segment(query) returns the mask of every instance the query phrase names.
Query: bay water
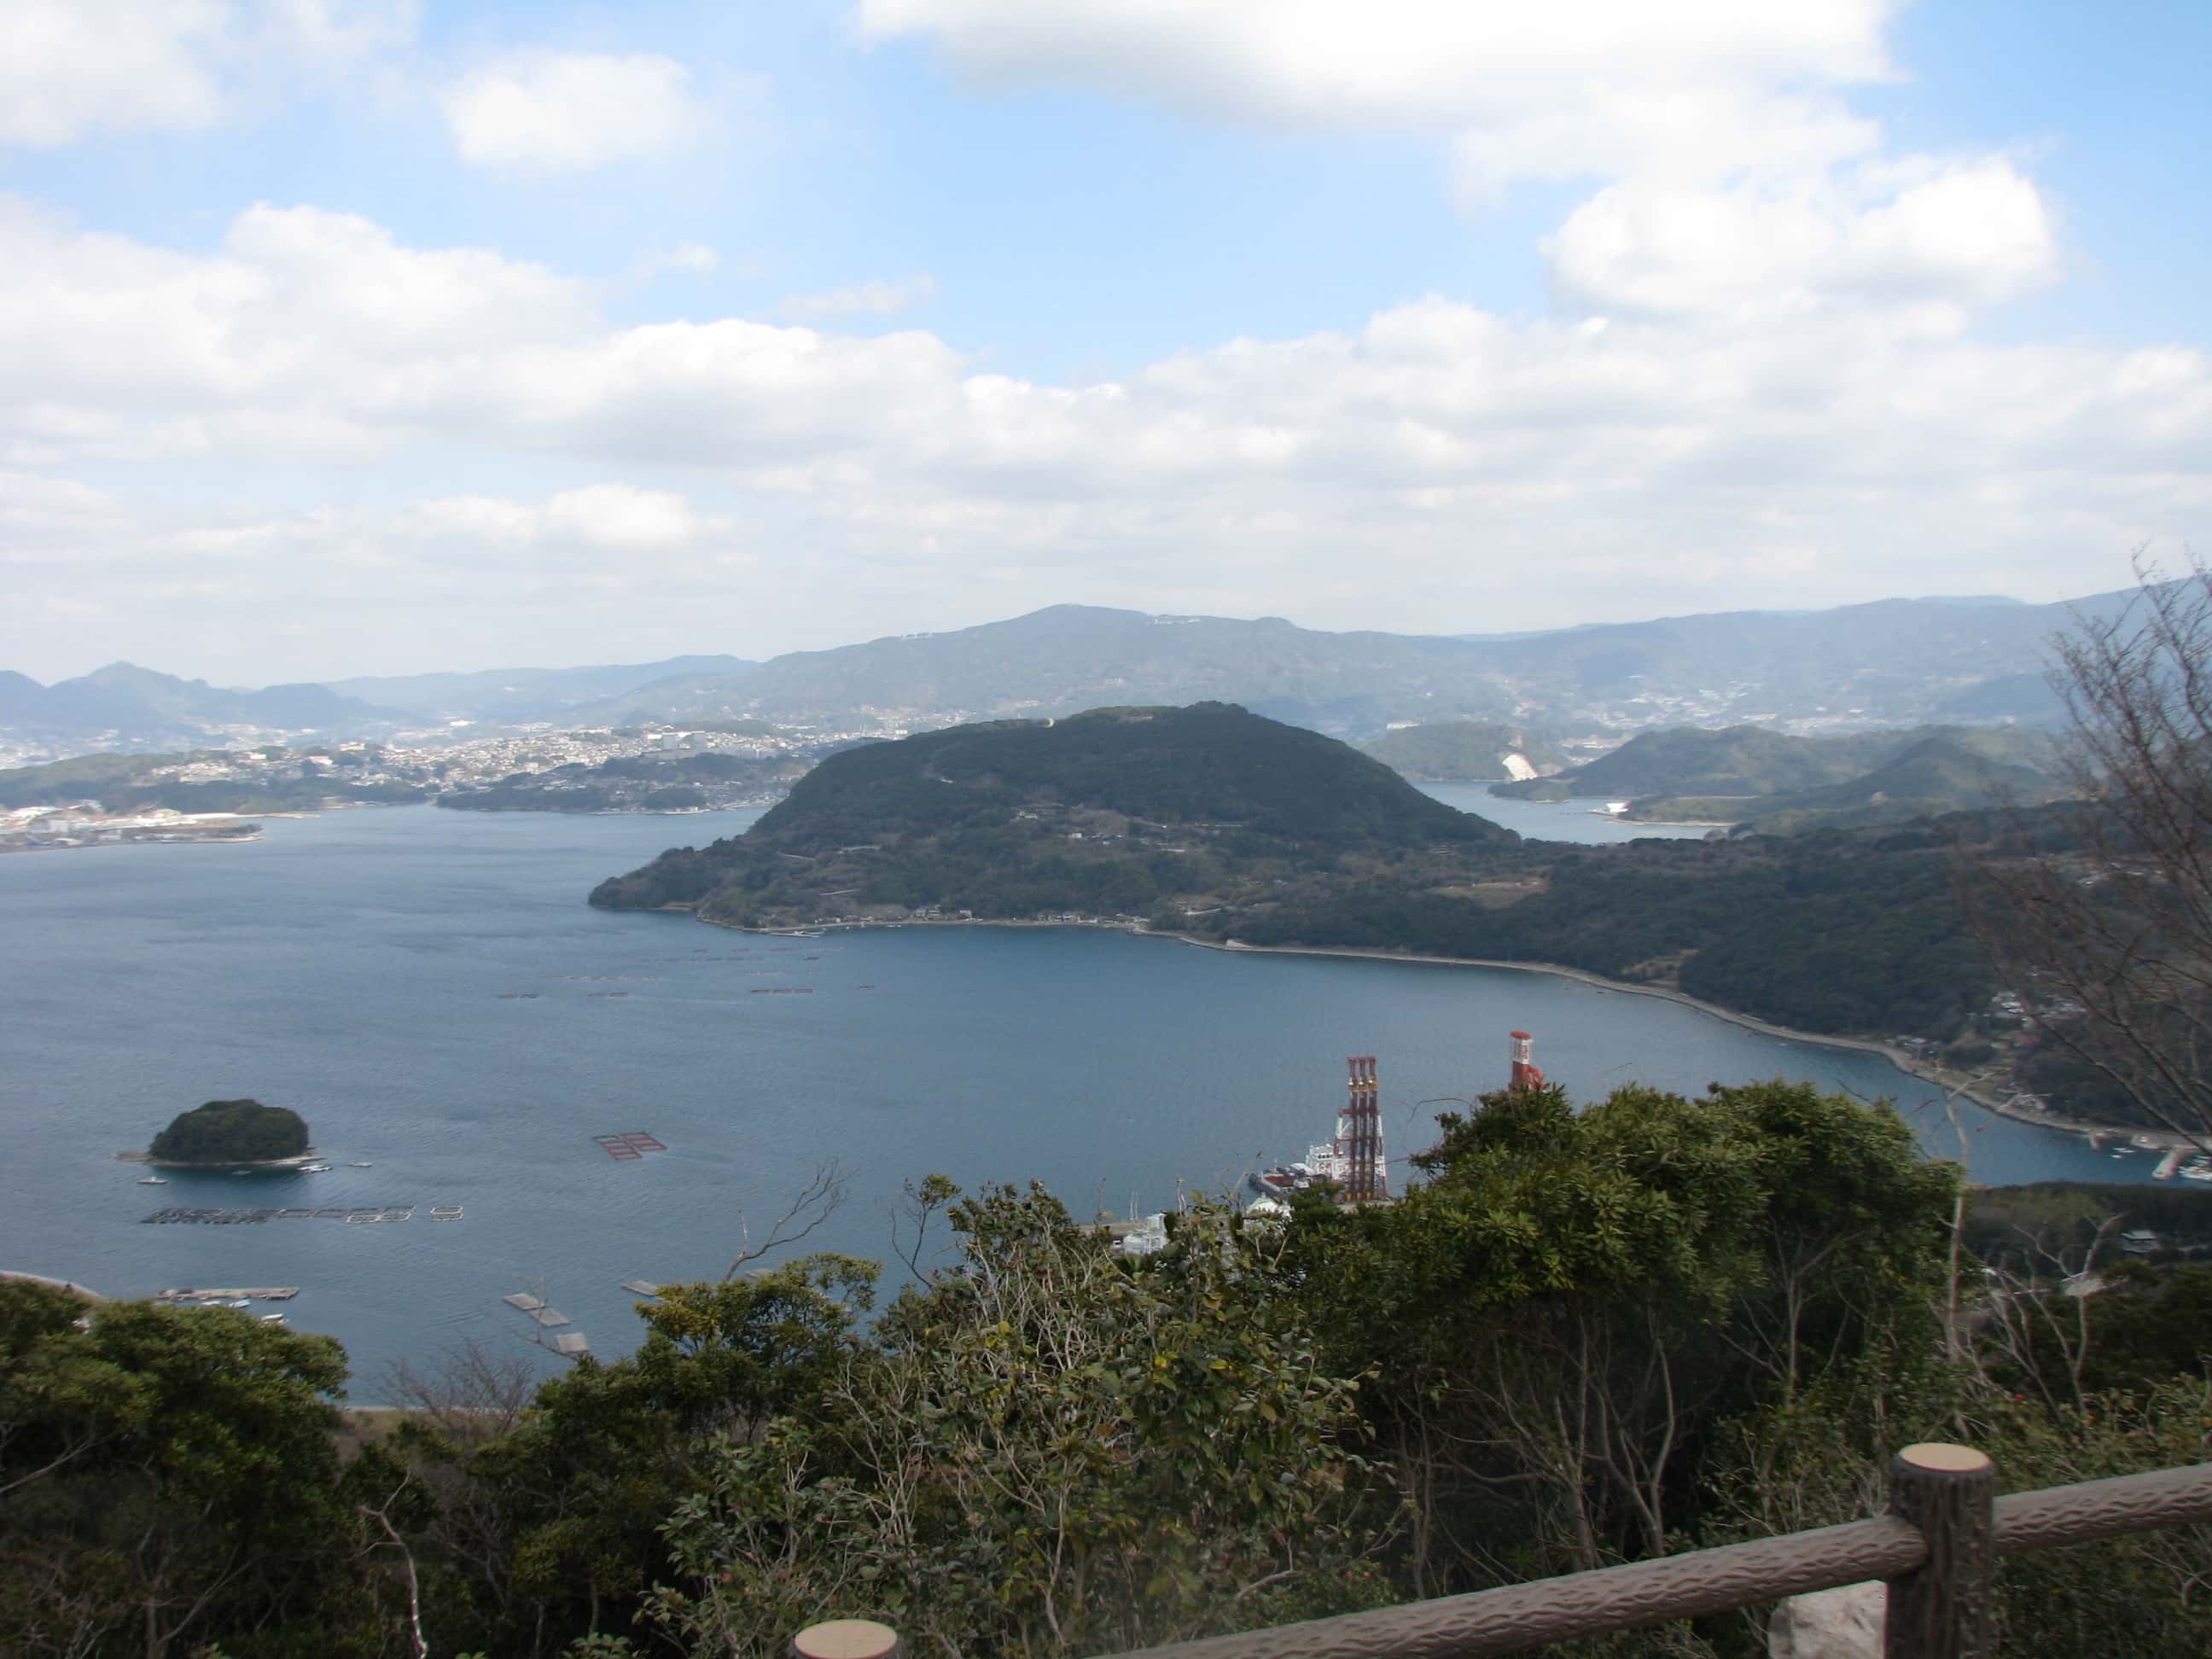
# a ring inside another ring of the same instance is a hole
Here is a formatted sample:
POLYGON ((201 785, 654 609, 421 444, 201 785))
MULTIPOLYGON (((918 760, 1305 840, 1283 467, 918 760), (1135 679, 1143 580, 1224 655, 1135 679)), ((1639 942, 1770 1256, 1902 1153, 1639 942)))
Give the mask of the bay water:
MULTIPOLYGON (((848 1201, 805 1245, 884 1257, 901 1183, 940 1170, 964 1184, 1042 1180, 1080 1216, 1158 1210, 1186 1187, 1219 1190, 1331 1133, 1349 1054, 1377 1054, 1391 1151, 1425 1145, 1435 1113, 1504 1080, 1509 1030, 1534 1031, 1539 1063, 1580 1097, 1635 1079, 1682 1091, 1779 1075, 1899 1102, 1933 1152, 1954 1155, 1959 1141, 1932 1091, 1873 1054, 1773 1038, 1662 1001, 1532 973, 1209 951, 1092 928, 907 927, 796 939, 748 936, 673 915, 608 914, 586 907, 591 885, 674 844, 739 832, 757 814, 589 817, 462 812, 421 806, 270 821, 259 843, 102 848, 0 858, 0 1267, 74 1279, 113 1297, 183 1286, 299 1285, 289 1322, 343 1338, 354 1358, 356 1400, 386 1398, 385 1368, 475 1340, 555 1366, 503 1294, 539 1289, 603 1356, 628 1350, 640 1329, 624 1280, 718 1277, 823 1161, 846 1171, 848 1201), (170 1171, 167 1186, 138 1186, 143 1166, 116 1161, 190 1105, 240 1095, 299 1109, 333 1170, 323 1175, 170 1171), (417 1206, 404 1223, 284 1219, 235 1226, 144 1224, 160 1207, 417 1206), (668 1149, 617 1162, 592 1137, 640 1130, 668 1149), (431 1205, 461 1206, 459 1221, 431 1222, 431 1205)), ((2094 1153, 2079 1139, 1967 1111, 1964 1122, 1975 1180, 2141 1179, 2153 1160, 2094 1153)))

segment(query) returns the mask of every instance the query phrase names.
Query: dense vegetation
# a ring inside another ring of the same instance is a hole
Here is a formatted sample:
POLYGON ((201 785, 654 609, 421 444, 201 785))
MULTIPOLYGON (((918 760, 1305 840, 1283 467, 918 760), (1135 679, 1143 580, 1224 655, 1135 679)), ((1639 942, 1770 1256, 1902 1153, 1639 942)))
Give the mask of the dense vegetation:
POLYGON ((310 1145, 307 1126, 299 1114, 287 1108, 267 1106, 250 1098, 209 1102, 179 1115, 153 1139, 149 1156, 165 1162, 218 1164, 240 1163, 291 1158, 304 1153, 310 1145))
MULTIPOLYGON (((1965 1438, 1991 1451, 2009 1488, 2197 1460, 2207 1455, 2203 1273, 2119 1274, 2086 1324, 2094 1363, 2012 1316, 2085 1260, 2074 1232, 2049 1231, 2055 1267, 2039 1280, 1994 1255, 1992 1289, 1964 1262, 1972 1320, 1947 1318, 1956 1170, 1923 1161, 1891 1111, 1778 1082, 1682 1097, 1630 1087, 1577 1113, 1557 1090, 1501 1093, 1446 1118, 1401 1200, 1348 1213, 1309 1195, 1285 1226, 1194 1203, 1158 1256, 1126 1258, 1042 1191, 920 1184, 898 1242, 916 1274, 873 1319, 876 1264, 828 1255, 661 1291, 636 1353, 606 1364, 586 1358, 532 1391, 523 1370, 479 1347, 383 1389, 417 1410, 339 1456, 330 1400, 345 1374, 337 1347, 231 1313, 82 1304, 46 1285, 0 1281, 0 1620, 24 1654, 291 1656, 775 1655, 799 1626, 838 1615, 884 1619, 919 1652, 1075 1656, 1347 1610, 1850 1519, 1878 1507, 1887 1455, 1913 1438, 1965 1438), (949 1253, 927 1230, 950 1217, 949 1253)), ((2033 1559, 2000 1575, 2003 1654, 2194 1656, 2212 1638, 2212 1619, 2191 1589, 2212 1563, 2206 1539, 2181 1532, 2033 1559)), ((1755 1616, 1624 1638, 1607 1654, 1743 1659, 1764 1650, 1755 1616)), ((1969 1234, 2002 1239, 2049 1200, 2034 1194, 1969 1234)), ((2106 1236, 2115 1223, 2094 1195, 2077 1207, 2106 1236)))
POLYGON ((2035 768, 2049 763, 2052 743, 2048 734, 2005 728, 1930 726, 1814 737, 1795 735, 1752 725, 1718 729, 1685 726, 1644 732, 1598 759, 1551 778, 1500 787, 1498 794, 1537 799, 1705 796, 1723 798, 1792 794, 1852 782, 1936 743, 1948 754, 2001 767, 2035 768))
POLYGON ((1541 771, 1565 766, 1568 756, 1549 738, 1527 727, 1484 721, 1462 720, 1425 724, 1393 729, 1360 746, 1368 753, 1411 780, 1437 782, 1487 782, 1512 778, 1503 757, 1516 753, 1541 771))
POLYGON ((1944 738, 1929 738, 1859 777, 1821 788, 1761 796, 1750 799, 1663 797, 1636 801, 1632 815, 1648 821, 1735 822, 1762 833, 1787 834, 1814 827, 1849 828, 1902 823, 1941 813, 2010 805, 2037 805, 2058 799, 2064 790, 2055 779, 2030 767, 1994 762, 1944 738))
POLYGON ((1554 963, 1616 978, 1662 985, 1783 1024, 1823 1032, 1948 1036, 1986 1005, 1996 980, 1960 917, 1946 848, 1932 832, 1874 837, 1828 832, 1804 837, 1718 842, 1649 839, 1619 847, 1557 849, 1534 890, 1502 904, 1492 891, 1427 891, 1407 882, 1364 882, 1309 901, 1285 900, 1255 914, 1192 918, 1189 927, 1252 944, 1405 951, 1425 955, 1554 963))
POLYGON ((1548 962, 1665 987, 1808 1030, 1951 1037, 1987 1005, 1996 981, 1958 908, 1949 836, 1988 836, 1987 822, 1717 841, 1648 840, 1600 848, 1530 842, 1425 797, 1375 761, 1331 740, 1218 704, 1181 711, 1103 711, 1066 721, 964 727, 851 750, 823 763, 744 836, 672 852, 592 892, 595 905, 694 908, 706 919, 755 927, 969 913, 981 919, 1118 915, 1209 940, 1548 962))
POLYGON ((823 762, 743 836, 667 854, 646 868, 602 884, 591 902, 616 908, 696 907, 710 918, 753 923, 847 913, 888 915, 944 908, 1006 919, 1066 912, 1137 915, 1227 885, 1312 878, 1349 869, 1447 868, 1473 848, 1515 847, 1517 836, 1425 796, 1385 766, 1332 739, 1218 703, 1180 709, 1101 710, 1060 722, 1012 722, 953 728, 848 750, 823 762))
POLYGON ((878 835, 932 836, 1002 819, 1036 799, 1170 823, 1219 823, 1267 837, 1391 848, 1437 842, 1478 842, 1507 834, 1423 795, 1380 763, 1312 731, 1266 720, 1231 704, 1200 703, 1181 708, 1105 708, 1058 721, 1019 721, 951 728, 848 750, 823 763, 758 825, 762 834, 816 847, 878 835))
POLYGON ((1606 757, 1554 776, 1498 787, 1499 795, 1547 800, 1586 798, 1626 799, 1632 817, 1646 822, 1738 823, 1763 833, 1786 834, 1813 828, 1860 828, 2003 804, 2039 805, 2058 798, 2052 739, 2048 733, 2013 729, 1936 726, 1805 738, 1749 726, 1716 730, 1686 727, 1642 732, 1606 757))

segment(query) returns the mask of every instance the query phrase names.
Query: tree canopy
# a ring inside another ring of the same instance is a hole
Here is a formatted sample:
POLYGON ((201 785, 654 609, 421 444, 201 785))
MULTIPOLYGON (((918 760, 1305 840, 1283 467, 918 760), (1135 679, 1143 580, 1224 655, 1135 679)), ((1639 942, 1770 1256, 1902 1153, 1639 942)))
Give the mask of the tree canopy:
MULTIPOLYGON (((233 1312, 88 1303, 49 1285, 0 1281, 0 1623, 25 1654, 293 1656, 775 1656, 803 1625, 845 1615, 884 1620, 918 1651, 1073 1658, 1492 1585, 1854 1518, 1878 1508, 1887 1457, 1911 1439, 1968 1438, 2018 1487, 2192 1461, 2210 1454, 2204 1269, 2112 1268, 2095 1255, 2132 1200, 2121 1189, 1966 1196, 1956 1167, 1923 1161, 1893 1111, 1778 1080, 1684 1097, 1631 1085, 1577 1109, 1558 1088, 1500 1091, 1443 1116, 1397 1202, 1342 1209, 1312 1194, 1274 1219, 1195 1198, 1169 1218, 1166 1249, 1133 1258, 1042 1189, 921 1182, 899 1247, 914 1273, 878 1312, 878 1264, 823 1254, 658 1291, 633 1354, 580 1360, 544 1383, 486 1349, 386 1388, 416 1406, 386 1435, 337 1434, 338 1347, 233 1312), (2094 1261, 2113 1287, 2094 1304, 2059 1286, 2094 1261)), ((2193 1589, 2212 1565, 2203 1539, 2179 1532, 2039 1558, 2000 1577, 2002 1651, 2183 1658, 2205 1651, 2212 1620, 2193 1589)), ((1731 1615, 1625 1638, 1606 1651, 1638 1659, 1746 1659, 1763 1650, 1756 1620, 1731 1615)), ((2155 1193, 2158 1226, 2212 1227, 2208 1194, 2155 1193)))
POLYGON ((149 1154, 156 1160, 184 1164, 254 1162, 295 1157, 305 1152, 310 1145, 307 1126, 299 1114, 287 1108, 268 1106, 250 1098, 210 1101, 178 1115, 154 1138, 149 1154))

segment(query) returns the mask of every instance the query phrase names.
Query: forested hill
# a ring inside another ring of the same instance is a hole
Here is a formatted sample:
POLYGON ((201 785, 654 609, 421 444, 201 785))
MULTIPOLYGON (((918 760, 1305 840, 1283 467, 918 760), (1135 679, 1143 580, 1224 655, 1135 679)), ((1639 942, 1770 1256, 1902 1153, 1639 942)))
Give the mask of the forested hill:
POLYGON ((1020 920, 1119 916, 1207 940, 1550 962, 1693 994, 1790 1025, 1829 1032, 1954 1037, 1985 1009, 1994 982, 1954 896, 1952 841, 1987 836, 1972 819, 1892 830, 1587 848, 1530 842, 1431 800, 1377 763, 1332 740, 1218 703, 1185 708, 1105 710, 1062 721, 962 727, 847 751, 825 761, 744 837, 675 850, 592 892, 597 906, 695 909, 705 920, 753 927, 934 919, 1020 920))
POLYGON ((1411 780, 1444 782, 1484 782, 1510 780, 1515 775, 1504 757, 1516 755, 1540 772, 1557 771, 1568 763, 1570 757, 1549 739, 1524 726, 1485 721, 1459 720, 1396 727, 1362 745, 1364 750, 1411 780))
POLYGON ((1553 777, 1501 786, 1496 793, 1538 799, 1781 795, 1844 785, 1897 763, 1931 743, 1944 744, 1968 769, 2050 766, 2052 745, 2046 734, 2018 729, 1932 726, 1818 737, 1799 736, 1752 725, 1715 730, 1679 727, 1644 732, 1608 755, 1553 777))
POLYGON ((1410 786, 1388 767, 1328 737, 1255 715, 1235 704, 1200 703, 1186 708, 1100 709, 1059 721, 1002 722, 951 728, 846 751, 817 767, 756 828, 758 835, 844 843, 883 835, 939 835, 969 825, 997 822, 1027 804, 1092 809, 1168 824, 1208 823, 1343 850, 1356 846, 1407 847, 1438 841, 1468 842, 1506 837, 1509 833, 1440 803, 1410 786))
POLYGON ((885 920, 940 909, 1015 919, 1043 914, 1166 915, 1383 870, 1448 873, 1480 849, 1516 848, 1517 836, 1425 796, 1389 768, 1338 741, 1219 702, 1183 708, 1100 709, 1060 721, 1007 722, 951 728, 844 751, 823 762, 743 837, 670 852, 644 868, 600 884, 592 902, 613 908, 698 907, 708 919, 773 925, 842 916, 885 920))

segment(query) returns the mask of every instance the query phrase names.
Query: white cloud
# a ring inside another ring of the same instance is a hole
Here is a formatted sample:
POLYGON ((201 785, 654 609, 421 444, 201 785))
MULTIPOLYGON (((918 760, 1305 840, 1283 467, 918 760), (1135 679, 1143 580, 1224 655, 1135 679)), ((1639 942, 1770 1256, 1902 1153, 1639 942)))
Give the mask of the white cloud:
POLYGON ((439 535, 479 545, 486 544, 538 549, 551 547, 618 553, 653 553, 688 548, 733 530, 730 519, 697 512, 682 495, 619 483, 593 485, 556 493, 540 505, 482 496, 441 498, 414 506, 398 520, 401 531, 439 535))
POLYGON ((929 40, 970 82, 981 86, 1073 85, 1145 100, 1202 119, 1279 126, 1402 125, 1450 132, 1471 187, 1485 191, 1512 179, 1647 172, 1705 176, 1740 167, 1818 165, 1872 148, 1875 131, 1836 100, 1838 89, 1889 76, 1881 37, 1893 0, 1690 0, 1668 6, 1620 0, 860 0, 854 20, 863 40, 929 40))
POLYGON ((1796 316, 1843 304, 1882 313, 1921 331, 1955 332, 1974 310, 2054 277, 2059 259, 2050 213, 2035 185, 2002 158, 1881 170, 1783 187, 1757 182, 1698 191, 1633 181, 1609 186, 1577 207, 1543 246, 1554 289, 1567 305, 1592 312, 1735 318, 1796 316))
POLYGON ((412 39, 419 10, 415 0, 9 0, 0 7, 0 142, 48 148, 71 143, 97 133, 201 130, 224 118, 242 83, 257 75, 289 83, 306 75, 326 77, 412 39))
POLYGON ((540 52, 512 57, 464 76, 446 89, 441 103, 460 157, 472 165, 526 172, 562 172, 671 154, 690 144, 706 127, 705 111, 694 92, 690 70, 664 56, 540 52))
POLYGON ((817 319, 850 315, 890 316, 929 302, 938 292, 934 277, 925 272, 893 282, 872 280, 819 293, 793 296, 781 307, 786 314, 798 318, 817 319))
POLYGON ((201 128, 210 125, 221 112, 222 99, 210 61, 229 21, 230 9, 217 0, 12 0, 0 9, 0 141, 46 147, 72 143, 93 130, 128 131, 201 128))
POLYGON ((1984 343, 1952 324, 2051 270, 2052 235, 2033 186, 2006 161, 1856 173, 1838 194, 1601 192, 1563 226, 1548 254, 1569 314, 1520 321, 1437 297, 1379 312, 1354 331, 1227 343, 1153 362, 1117 382, 1057 386, 991 371, 925 330, 861 336, 730 318, 617 325, 575 280, 481 249, 410 247, 370 221, 308 209, 254 208, 204 257, 85 232, 35 208, 0 199, 0 348, 13 394, 0 408, 0 462, 42 487, 0 524, 23 606, 0 625, 0 663, 40 648, 44 596, 86 593, 87 571, 52 550, 95 544, 129 567, 105 601, 119 614, 156 605, 167 570, 229 570, 228 593, 282 593, 304 617, 324 594, 336 639, 374 571, 376 603, 448 605, 455 639, 505 628, 489 570, 519 570, 580 650, 604 612, 579 598, 592 581, 641 579, 701 598, 687 625, 742 619, 750 649, 893 628, 974 619, 977 572, 989 573, 992 611, 1067 598, 1417 629, 1540 624, 1648 612, 1844 600, 1941 587, 2052 598, 2125 581, 2125 550, 2146 536, 2205 537, 2212 501, 2212 361, 2191 348, 1984 343), (363 483, 441 476, 460 447, 548 481, 531 501, 415 487, 420 503, 292 518, 246 506, 125 534, 69 481, 73 463, 192 456, 249 480, 256 468, 378 461, 363 483), (763 590, 746 560, 772 544, 777 580, 763 590))

